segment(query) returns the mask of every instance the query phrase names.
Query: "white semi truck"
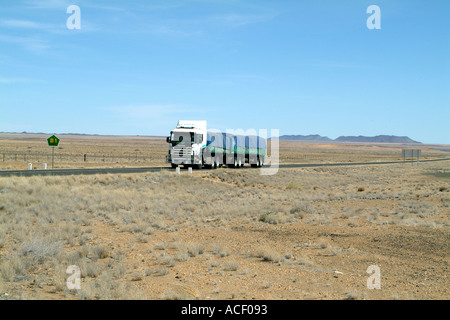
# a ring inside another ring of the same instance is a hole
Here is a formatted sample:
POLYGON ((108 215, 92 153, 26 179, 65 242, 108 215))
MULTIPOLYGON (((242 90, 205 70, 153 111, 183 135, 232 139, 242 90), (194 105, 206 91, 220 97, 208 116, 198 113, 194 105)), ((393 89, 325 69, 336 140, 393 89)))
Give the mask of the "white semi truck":
POLYGON ((166 163, 170 163, 173 168, 180 165, 187 166, 192 166, 200 169, 204 167, 215 168, 225 165, 236 168, 242 167, 245 163, 249 163, 253 167, 261 167, 265 162, 267 148, 265 139, 254 134, 250 135, 243 134, 225 133, 215 130, 207 130, 207 122, 203 121, 179 120, 176 128, 172 130, 166 140, 169 144, 169 150, 166 159, 166 163))

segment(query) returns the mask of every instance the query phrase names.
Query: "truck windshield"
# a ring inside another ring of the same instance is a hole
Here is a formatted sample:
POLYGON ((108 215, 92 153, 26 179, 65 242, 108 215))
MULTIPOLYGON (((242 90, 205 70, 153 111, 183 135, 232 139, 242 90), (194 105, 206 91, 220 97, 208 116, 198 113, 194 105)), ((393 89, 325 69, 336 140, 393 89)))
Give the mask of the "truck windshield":
POLYGON ((177 144, 187 145, 185 146, 190 145, 191 136, 190 133, 176 133, 176 132, 172 134, 171 140, 172 146, 179 145, 177 144))

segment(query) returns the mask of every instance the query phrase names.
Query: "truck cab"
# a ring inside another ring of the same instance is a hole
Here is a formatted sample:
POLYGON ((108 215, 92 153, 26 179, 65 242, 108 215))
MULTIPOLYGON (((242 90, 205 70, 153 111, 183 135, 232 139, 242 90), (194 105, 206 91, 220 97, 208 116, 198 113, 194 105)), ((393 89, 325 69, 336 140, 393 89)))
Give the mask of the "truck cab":
POLYGON ((171 131, 169 137, 167 137, 167 141, 169 144, 169 151, 166 160, 167 163, 171 163, 172 167, 176 167, 180 165, 189 166, 195 166, 198 168, 202 168, 204 164, 203 161, 203 149, 206 145, 207 139, 207 134, 206 121, 195 121, 179 120, 176 128, 171 131))
POLYGON ((259 167, 263 165, 266 154, 266 140, 254 134, 231 132, 224 133, 218 130, 207 130, 207 122, 203 121, 179 120, 176 128, 172 130, 166 140, 169 144, 169 149, 166 159, 166 163, 170 163, 173 168, 178 167, 179 165, 196 167, 200 169, 204 166, 214 169, 223 165, 230 167, 237 168, 244 166, 245 163, 249 163, 253 167, 259 167))

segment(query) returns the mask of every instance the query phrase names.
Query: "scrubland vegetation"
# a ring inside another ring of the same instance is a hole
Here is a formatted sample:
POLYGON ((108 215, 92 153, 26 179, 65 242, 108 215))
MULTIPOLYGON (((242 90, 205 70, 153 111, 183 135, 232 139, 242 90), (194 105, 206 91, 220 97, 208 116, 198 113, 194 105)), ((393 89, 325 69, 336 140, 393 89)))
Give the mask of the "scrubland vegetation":
POLYGON ((442 162, 380 166, 330 167, 293 169, 282 169, 274 176, 261 176, 258 169, 246 170, 223 169, 177 174, 173 171, 144 174, 46 177, 16 177, 0 178, 0 291, 2 299, 325 299, 417 298, 421 299, 448 298, 449 208, 449 164, 442 162), (383 290, 366 289, 366 268, 373 264, 380 265, 383 277, 383 290), (69 276, 66 271, 71 264, 81 269, 81 289, 68 289, 66 282, 69 276))
MULTIPOLYGON (((139 167, 160 166, 164 165, 165 156, 169 149, 164 137, 126 136, 105 136, 64 134, 59 136, 61 140, 59 145, 54 149, 54 168, 88 168, 111 167, 139 167)), ((398 144, 371 144, 365 145, 357 144, 304 143, 284 141, 279 141, 279 155, 281 163, 307 163, 354 162, 402 161, 402 150, 405 146, 398 144)), ((27 170, 29 162, 36 169, 43 169, 44 162, 51 168, 52 151, 47 142, 48 135, 27 133, 19 134, 9 133, 0 133, 0 170, 27 170)), ((448 146, 421 145, 422 159, 432 159, 448 157, 448 146)), ((272 143, 268 142, 269 155, 272 143)))

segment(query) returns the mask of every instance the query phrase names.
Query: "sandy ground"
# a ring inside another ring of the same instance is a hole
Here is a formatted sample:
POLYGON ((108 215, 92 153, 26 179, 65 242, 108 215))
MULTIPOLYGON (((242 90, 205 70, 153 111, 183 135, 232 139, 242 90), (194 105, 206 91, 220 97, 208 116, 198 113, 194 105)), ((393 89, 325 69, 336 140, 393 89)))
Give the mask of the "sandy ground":
POLYGON ((258 170, 219 169, 189 172, 184 169, 179 177, 174 171, 163 173, 54 177, 16 177, 0 178, 0 290, 2 299, 239 299, 245 300, 260 299, 293 300, 316 299, 449 299, 450 215, 450 164, 445 162, 369 166, 281 169, 275 176, 260 176, 258 170), (81 289, 67 289, 68 265, 78 265, 81 270, 81 289), (379 269, 380 289, 370 289, 367 282, 374 279, 373 266, 379 269))

